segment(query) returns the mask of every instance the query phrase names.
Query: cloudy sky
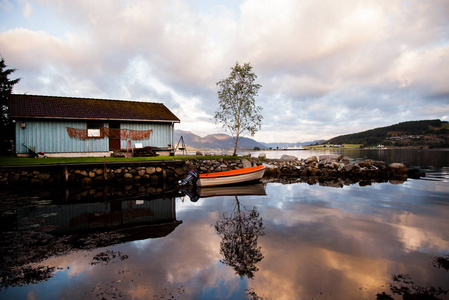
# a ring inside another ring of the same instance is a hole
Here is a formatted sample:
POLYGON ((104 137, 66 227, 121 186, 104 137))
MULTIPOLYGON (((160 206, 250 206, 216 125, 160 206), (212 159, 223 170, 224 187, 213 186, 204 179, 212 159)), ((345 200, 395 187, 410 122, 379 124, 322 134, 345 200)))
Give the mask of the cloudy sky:
POLYGON ((279 0, 273 1, 253 0, 241 1, 235 0, 149 1, 143 0, 123 1, 91 0, 63 1, 57 0, 27 1, 0 0, 0 53, 9 67, 18 69, 11 78, 23 78, 14 88, 14 93, 162 102, 182 120, 175 128, 203 135, 222 132, 221 126, 211 120, 218 107, 216 82, 227 77, 235 62, 251 64, 261 88, 255 103, 263 108, 263 124, 255 139, 262 142, 294 142, 328 138, 411 120, 434 119, 449 120, 449 0, 341 0, 279 0))

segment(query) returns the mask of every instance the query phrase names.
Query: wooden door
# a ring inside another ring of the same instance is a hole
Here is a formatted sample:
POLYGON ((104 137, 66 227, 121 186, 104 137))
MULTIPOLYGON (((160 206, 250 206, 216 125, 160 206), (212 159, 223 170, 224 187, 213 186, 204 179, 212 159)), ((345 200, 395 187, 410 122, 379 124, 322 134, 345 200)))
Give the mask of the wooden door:
POLYGON ((110 122, 109 125, 109 150, 111 151, 115 151, 120 150, 120 123, 118 122, 110 122))

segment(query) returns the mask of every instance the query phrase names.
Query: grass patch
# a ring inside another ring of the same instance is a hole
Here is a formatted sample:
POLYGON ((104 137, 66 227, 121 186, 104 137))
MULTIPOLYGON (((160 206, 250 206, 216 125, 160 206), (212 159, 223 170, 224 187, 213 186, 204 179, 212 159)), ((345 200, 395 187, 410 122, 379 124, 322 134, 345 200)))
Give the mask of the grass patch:
MULTIPOLYGON (((100 163, 104 163, 104 157, 83 157, 39 158, 26 158, 6 156, 0 156, 0 166, 13 166, 36 165, 66 164, 100 163)), ((155 157, 106 157, 106 162, 133 162, 156 161, 190 160, 197 159, 211 160, 221 158, 228 160, 238 159, 240 157, 234 156, 157 156, 155 157)))

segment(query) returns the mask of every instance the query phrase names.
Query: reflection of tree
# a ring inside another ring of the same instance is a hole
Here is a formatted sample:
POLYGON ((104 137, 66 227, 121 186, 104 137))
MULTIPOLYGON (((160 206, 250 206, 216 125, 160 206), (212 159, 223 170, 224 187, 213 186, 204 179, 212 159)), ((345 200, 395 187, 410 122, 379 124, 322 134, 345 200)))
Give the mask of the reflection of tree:
POLYGON ((1 274, 0 291, 7 287, 12 286, 23 286, 31 284, 36 284, 40 282, 45 281, 53 277, 56 271, 56 267, 42 266, 26 266, 21 268, 14 268, 7 270, 3 271, 1 274))
POLYGON ((236 195, 236 203, 233 211, 229 217, 223 214, 221 219, 218 220, 215 226, 217 233, 221 236, 222 240, 220 244, 220 253, 225 257, 221 262, 233 267, 238 275, 242 277, 246 276, 253 279, 255 271, 259 271, 255 264, 264 259, 260 248, 257 243, 258 237, 264 235, 263 221, 254 207, 251 211, 246 210, 242 212, 240 203, 236 195))
MULTIPOLYGON (((437 299, 441 299, 436 297, 438 295, 446 295, 448 291, 443 289, 439 287, 434 287, 430 285, 424 286, 420 286, 415 284, 412 280, 411 276, 407 274, 400 274, 396 275, 392 275, 393 284, 390 285, 390 289, 393 294, 402 296, 402 299, 406 300, 411 299, 426 299, 430 300, 437 299)), ((395 299, 395 298, 384 292, 377 294, 376 300, 391 300, 395 299)))
POLYGON ((433 261, 433 265, 434 267, 443 269, 447 271, 449 271, 449 255, 444 256, 434 257, 433 261))

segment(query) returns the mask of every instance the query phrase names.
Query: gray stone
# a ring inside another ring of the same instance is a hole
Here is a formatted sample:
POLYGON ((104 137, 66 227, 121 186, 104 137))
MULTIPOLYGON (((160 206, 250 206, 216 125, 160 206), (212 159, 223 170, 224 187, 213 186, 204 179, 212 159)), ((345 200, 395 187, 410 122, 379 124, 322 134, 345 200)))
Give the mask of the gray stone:
POLYGON ((262 159, 266 158, 266 153, 259 153, 258 158, 262 159))
POLYGON ((282 155, 280 159, 283 161, 298 161, 298 158, 294 156, 288 155, 282 155))
POLYGON ((147 167, 146 169, 146 173, 151 175, 152 174, 156 172, 156 168, 154 167, 147 167))
POLYGON ((312 157, 307 158, 305 161, 306 164, 310 164, 313 163, 318 162, 318 160, 316 156, 312 156, 312 157))
POLYGON ((243 159, 242 162, 243 168, 247 168, 252 166, 251 162, 249 160, 243 159))
POLYGON ((404 164, 400 163, 393 163, 389 165, 389 169, 394 173, 400 175, 405 174, 408 170, 408 169, 404 164))
POLYGON ((130 173, 124 173, 123 177, 125 178, 123 179, 132 179, 133 177, 134 176, 130 173))

